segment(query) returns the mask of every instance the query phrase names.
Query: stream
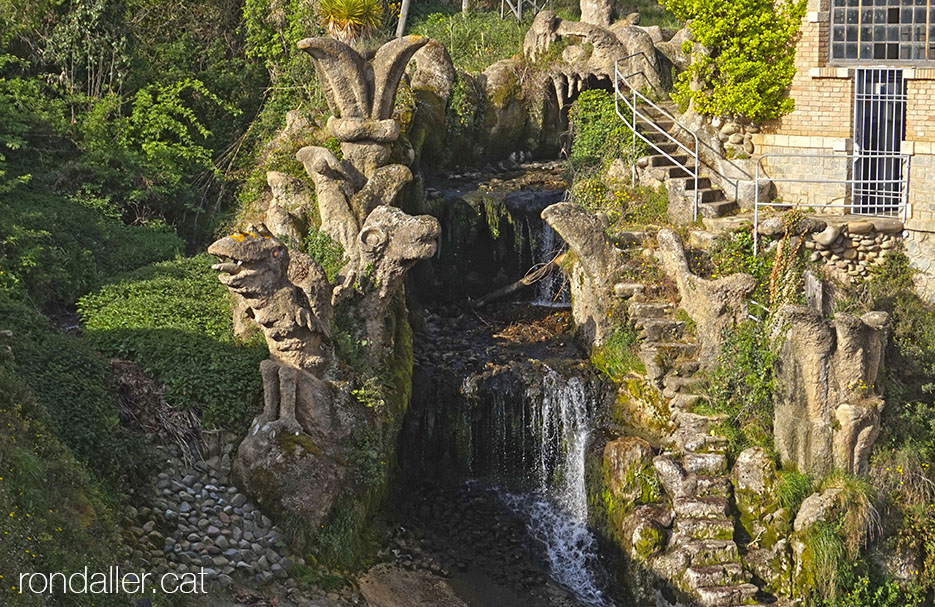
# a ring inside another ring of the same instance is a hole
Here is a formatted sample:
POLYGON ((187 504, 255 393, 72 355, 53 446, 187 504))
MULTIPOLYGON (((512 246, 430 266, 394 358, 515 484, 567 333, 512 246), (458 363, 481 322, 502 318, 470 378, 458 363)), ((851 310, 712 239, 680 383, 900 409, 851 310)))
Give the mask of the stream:
POLYGON ((447 205, 441 216, 446 243, 434 269, 444 282, 446 259, 468 271, 422 312, 426 323, 414 338, 415 364, 411 405, 401 439, 400 463, 407 479, 397 499, 397 554, 440 570, 467 605, 601 607, 619 605, 589 528, 584 454, 595 422, 603 410, 607 391, 573 338, 566 285, 561 271, 527 289, 519 303, 495 302, 475 312, 458 302, 461 297, 472 298, 522 276, 527 268, 550 261, 562 249, 561 239, 538 216, 543 208, 562 199, 563 191, 529 184, 527 180, 519 191, 500 184, 466 184, 433 193, 447 205), (471 215, 464 207, 484 208, 480 220, 467 226, 454 224, 471 215))

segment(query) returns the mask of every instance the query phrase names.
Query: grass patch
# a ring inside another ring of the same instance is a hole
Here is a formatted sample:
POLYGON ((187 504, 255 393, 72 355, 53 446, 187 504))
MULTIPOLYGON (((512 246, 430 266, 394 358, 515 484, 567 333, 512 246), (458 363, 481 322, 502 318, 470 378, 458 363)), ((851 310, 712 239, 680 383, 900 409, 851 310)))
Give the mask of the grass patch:
POLYGON ((531 12, 527 12, 521 24, 514 18, 500 19, 499 11, 473 12, 466 19, 457 7, 447 4, 432 2, 424 4, 414 4, 411 9, 407 34, 417 34, 427 36, 441 42, 447 49, 455 66, 469 72, 480 72, 497 61, 521 54, 523 39, 534 17, 531 12))
POLYGON ((789 520, 793 520, 802 503, 813 491, 813 480, 811 476, 792 469, 779 472, 779 479, 777 490, 781 506, 786 510, 789 520))
POLYGON ((91 295, 83 297, 78 304, 89 341, 108 356, 134 360, 142 371, 167 386, 166 399, 172 406, 196 412, 206 427, 221 427, 240 432, 260 409, 262 401, 262 386, 258 369, 259 362, 269 354, 258 333, 249 343, 241 343, 233 336, 229 294, 210 267, 214 259, 206 254, 195 257, 166 262, 141 269, 91 295))
POLYGON ((635 329, 628 323, 618 327, 602 345, 594 348, 591 356, 591 360, 595 367, 609 378, 618 383, 628 376, 632 372, 645 373, 645 367, 636 354, 637 336, 635 329))

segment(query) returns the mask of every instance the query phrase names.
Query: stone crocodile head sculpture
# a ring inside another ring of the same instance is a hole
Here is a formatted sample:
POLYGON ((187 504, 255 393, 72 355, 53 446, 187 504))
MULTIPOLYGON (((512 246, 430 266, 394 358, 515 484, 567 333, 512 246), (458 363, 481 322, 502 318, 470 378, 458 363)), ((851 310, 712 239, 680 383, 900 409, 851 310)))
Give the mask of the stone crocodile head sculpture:
POLYGON ((326 367, 330 358, 327 343, 327 331, 313 309, 305 292, 288 279, 289 252, 286 246, 271 235, 264 226, 250 226, 244 230, 236 232, 213 243, 208 249, 209 254, 215 255, 220 261, 211 267, 219 273, 219 280, 236 295, 242 298, 246 312, 263 329, 272 359, 292 367, 318 373, 326 367))

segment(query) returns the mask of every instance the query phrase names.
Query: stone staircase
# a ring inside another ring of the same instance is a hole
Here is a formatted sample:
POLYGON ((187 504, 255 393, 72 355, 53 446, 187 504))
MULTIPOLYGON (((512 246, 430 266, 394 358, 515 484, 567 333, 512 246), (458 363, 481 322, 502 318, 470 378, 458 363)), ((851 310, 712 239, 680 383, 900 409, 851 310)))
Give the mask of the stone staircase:
POLYGON ((705 397, 696 393, 703 380, 697 375, 699 343, 688 330, 688 323, 676 317, 677 304, 669 301, 653 300, 645 296, 646 288, 640 283, 621 283, 614 288, 617 295, 627 297, 630 320, 639 331, 640 350, 639 357, 646 367, 648 380, 655 384, 669 404, 674 431, 668 448, 652 460, 657 475, 672 501, 674 515, 671 535, 663 559, 667 560, 667 571, 682 572, 678 579, 671 580, 675 586, 703 607, 752 606, 772 599, 751 582, 752 575, 743 565, 740 548, 734 540, 735 522, 733 491, 727 459, 727 438, 717 432, 717 425, 725 420, 724 415, 702 415, 692 412, 692 407, 705 397))
MULTIPOLYGON (((697 163, 686 152, 657 129, 652 122, 691 149, 693 143, 689 144, 685 138, 685 131, 675 127, 675 123, 661 112, 651 107, 641 107, 639 111, 651 119, 637 118, 637 128, 658 150, 650 148, 651 154, 640 161, 645 164, 644 169, 649 169, 663 177, 669 189, 680 193, 688 199, 694 200, 696 183, 693 177, 673 160, 694 171, 697 163), (665 152, 668 156, 658 152, 665 152)), ((709 178, 702 175, 706 167, 702 164, 697 182, 699 206, 699 216, 706 218, 714 218, 729 215, 737 210, 737 203, 727 200, 722 190, 713 184, 709 178)), ((672 102, 659 102, 660 107, 675 116, 677 111, 672 102)))

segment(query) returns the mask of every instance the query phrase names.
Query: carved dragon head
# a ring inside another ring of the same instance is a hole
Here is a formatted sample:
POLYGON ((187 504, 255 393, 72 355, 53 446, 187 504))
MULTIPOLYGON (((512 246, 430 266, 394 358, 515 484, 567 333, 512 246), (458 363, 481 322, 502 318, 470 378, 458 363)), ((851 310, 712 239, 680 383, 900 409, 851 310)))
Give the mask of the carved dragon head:
POLYGON ((208 248, 208 253, 219 258, 219 263, 212 265, 212 269, 219 271, 219 280, 231 290, 245 297, 252 297, 275 290, 283 280, 289 264, 288 248, 272 235, 263 224, 256 226, 250 225, 245 230, 235 232, 212 243, 208 248))

